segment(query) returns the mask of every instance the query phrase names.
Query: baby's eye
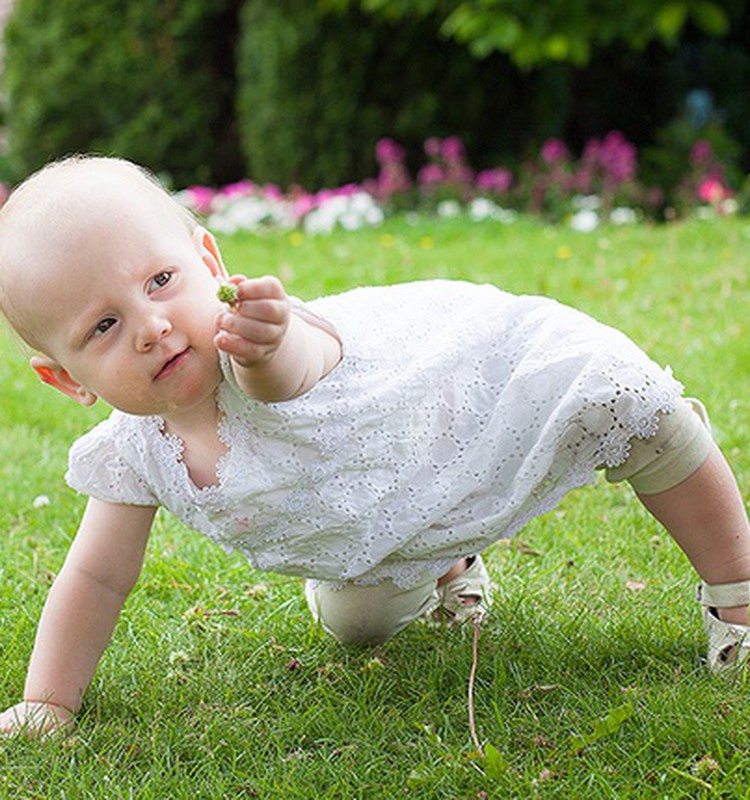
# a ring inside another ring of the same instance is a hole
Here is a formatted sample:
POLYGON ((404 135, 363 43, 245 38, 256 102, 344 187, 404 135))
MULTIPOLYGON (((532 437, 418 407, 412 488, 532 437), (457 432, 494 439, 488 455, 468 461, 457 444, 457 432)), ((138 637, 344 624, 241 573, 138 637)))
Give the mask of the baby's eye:
POLYGON ((149 282, 148 291, 154 291, 167 285, 171 279, 172 273, 168 271, 162 271, 153 276, 149 282))
POLYGON ((104 318, 96 325, 92 332, 92 337, 100 336, 104 334, 115 324, 116 320, 113 318, 104 318))

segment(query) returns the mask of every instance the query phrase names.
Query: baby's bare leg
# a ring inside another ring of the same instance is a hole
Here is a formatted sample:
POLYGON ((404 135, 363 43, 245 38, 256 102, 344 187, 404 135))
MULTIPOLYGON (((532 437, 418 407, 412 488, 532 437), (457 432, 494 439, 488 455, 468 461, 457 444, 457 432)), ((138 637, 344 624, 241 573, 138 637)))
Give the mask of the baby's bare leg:
MULTIPOLYGON (((637 493, 644 505, 666 528, 684 552, 702 579, 708 584, 723 584, 750 579, 750 525, 736 481, 725 459, 717 447, 713 445, 708 456, 701 466, 686 479, 674 487, 655 494, 637 493)), ((748 624, 747 606, 718 609, 720 618, 728 622, 748 624)))

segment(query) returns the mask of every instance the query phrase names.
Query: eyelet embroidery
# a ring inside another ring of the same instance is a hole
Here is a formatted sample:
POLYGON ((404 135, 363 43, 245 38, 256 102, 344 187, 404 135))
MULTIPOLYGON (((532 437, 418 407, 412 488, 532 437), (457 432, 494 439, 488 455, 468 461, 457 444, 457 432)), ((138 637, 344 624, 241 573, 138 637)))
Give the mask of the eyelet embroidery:
POLYGON ((631 439, 654 436, 661 414, 672 412, 683 387, 618 332, 545 298, 515 297, 488 286, 436 281, 385 288, 362 289, 310 303, 310 308, 334 324, 344 340, 345 356, 337 368, 306 395, 284 403, 264 404, 248 399, 235 385, 226 360, 218 400, 222 412, 218 437, 228 446, 217 467, 217 485, 195 488, 182 461, 182 442, 164 432, 160 418, 135 418, 118 412, 73 445, 68 480, 72 487, 102 499, 137 504, 163 504, 188 525, 226 548, 240 551, 256 568, 321 579, 332 584, 350 579, 367 585, 388 578, 405 587, 446 572, 457 558, 482 550, 497 539, 514 535, 529 519, 553 508, 569 490, 590 482, 597 466, 615 467, 628 457, 631 439))

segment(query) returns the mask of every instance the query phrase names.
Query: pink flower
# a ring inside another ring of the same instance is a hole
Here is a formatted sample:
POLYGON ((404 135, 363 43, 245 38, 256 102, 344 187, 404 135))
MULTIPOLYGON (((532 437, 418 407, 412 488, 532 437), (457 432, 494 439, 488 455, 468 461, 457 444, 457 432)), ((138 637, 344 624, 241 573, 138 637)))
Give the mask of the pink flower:
POLYGON ((442 143, 442 154, 445 160, 450 163, 460 162, 465 160, 466 154, 464 146, 460 137, 456 136, 451 136, 444 139, 442 143))
POLYGON ((481 192, 489 192, 501 194, 507 192, 512 184, 513 176, 510 170, 503 168, 495 168, 481 171, 476 175, 476 188, 481 192))
POLYGON ((335 196, 335 191, 330 189, 320 189, 314 196, 314 198, 316 205, 321 205, 331 199, 335 196))
POLYGON ((705 166, 713 159, 713 149, 711 143, 706 140, 698 140, 693 144, 690 155, 690 160, 693 166, 705 166))
POLYGON ((637 167, 637 149, 619 131, 612 131, 602 139, 591 138, 586 143, 581 160, 577 180, 579 191, 588 191, 592 187, 595 178, 600 177, 610 189, 635 178, 637 167))
POLYGON ((717 205, 732 195, 729 191, 719 180, 712 178, 707 178, 699 184, 697 191, 697 196, 702 202, 717 205))
POLYGON ((377 196, 383 199, 386 199, 395 193, 407 191, 411 188, 411 180, 403 165, 399 163, 394 162, 382 168, 377 180, 377 196))
POLYGON ((195 211, 202 214, 208 214, 211 210, 213 201, 216 195, 215 191, 209 187, 203 186, 190 186, 187 190, 189 200, 188 201, 191 208, 195 211))
POLYGON ((281 200, 284 198, 284 194, 278 185, 274 184, 266 184, 261 189, 263 197, 270 200, 281 200))
POLYGON ((607 175, 615 183, 622 183, 634 179, 637 166, 637 150, 619 131, 613 131, 607 135, 601 143, 599 150, 599 160, 607 175))
POLYGON ((443 169, 436 163, 424 165, 418 172, 417 179, 420 184, 426 186, 432 186, 444 182, 446 177, 443 169))
POLYGON ((377 142, 375 148, 376 158, 379 164, 383 166, 393 162, 403 162, 405 155, 403 148, 390 138, 384 137, 377 142))
POLYGON ((362 189, 366 192, 373 196, 378 196, 378 180, 374 178, 366 178, 362 183, 362 189))
POLYGON ((361 190, 360 189, 357 184, 349 183, 342 186, 334 190, 334 194, 338 196, 351 197, 361 190))
POLYGON ((236 199, 242 197, 253 195, 255 188, 255 184, 249 180, 244 180, 224 186, 219 192, 222 197, 230 199, 236 199))
POLYGON ((313 195, 305 193, 297 197, 294 201, 293 210, 295 217, 299 219, 305 216, 317 206, 316 200, 313 195))
POLYGON ((593 167, 583 159, 582 162, 574 176, 573 183, 575 190, 583 194, 590 194, 593 190, 593 167))
POLYGON ((474 171, 469 166, 460 166, 459 168, 451 170, 450 176, 450 180, 455 183, 464 184, 471 183, 475 177, 474 171))
POLYGON ((554 164, 566 159, 569 155, 567 147, 560 139, 554 138, 548 138, 543 144, 541 150, 541 156, 543 161, 548 164, 554 164))

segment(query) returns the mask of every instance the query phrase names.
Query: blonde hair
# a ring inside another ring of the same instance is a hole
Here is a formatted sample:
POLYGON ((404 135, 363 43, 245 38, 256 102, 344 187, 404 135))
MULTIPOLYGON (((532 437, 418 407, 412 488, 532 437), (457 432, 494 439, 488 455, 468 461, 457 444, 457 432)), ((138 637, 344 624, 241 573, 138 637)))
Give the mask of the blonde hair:
POLYGON ((183 225, 187 235, 193 232, 197 222, 189 210, 177 202, 153 173, 135 163, 119 158, 90 155, 74 155, 48 164, 24 180, 12 193, 0 211, 0 311, 11 327, 31 346, 38 349, 33 333, 33 316, 30 312, 28 300, 20 301, 24 294, 28 294, 28 281, 23 281, 24 273, 30 269, 29 249, 35 238, 80 215, 85 206, 96 205, 95 189, 113 179, 132 184, 134 190, 143 192, 164 207, 183 225), (75 187, 87 182, 90 190, 76 193, 75 187))

